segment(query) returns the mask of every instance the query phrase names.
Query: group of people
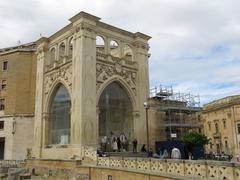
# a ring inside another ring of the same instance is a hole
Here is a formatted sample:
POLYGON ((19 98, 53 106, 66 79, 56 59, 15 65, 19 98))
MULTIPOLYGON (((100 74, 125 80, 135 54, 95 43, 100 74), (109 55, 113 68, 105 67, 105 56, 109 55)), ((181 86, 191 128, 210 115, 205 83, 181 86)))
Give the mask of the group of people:
POLYGON ((124 133, 122 133, 118 136, 114 136, 114 135, 111 131, 109 139, 107 136, 103 136, 101 140, 101 148, 103 152, 106 152, 107 150, 108 145, 110 145, 110 147, 111 151, 115 152, 126 151, 128 147, 128 142, 127 138, 124 133))
MULTIPOLYGON (((181 154, 180 150, 176 147, 173 147, 173 148, 170 155, 172 156, 169 156, 169 154, 167 150, 167 149, 162 150, 164 151, 160 151, 157 153, 153 153, 153 151, 151 147, 148 151, 146 148, 146 146, 144 143, 141 148, 141 152, 143 153, 147 153, 148 155, 148 157, 152 157, 164 159, 172 158, 173 159, 181 159, 181 154)), ((132 143, 133 145, 133 152, 136 153, 137 151, 137 147, 138 143, 137 139, 134 139, 132 143)))
MULTIPOLYGON (((123 152, 128 150, 128 144, 129 146, 128 140, 124 133, 122 133, 118 136, 114 136, 114 135, 111 131, 109 139, 107 136, 103 136, 101 140, 101 150, 104 152, 106 152, 108 146, 110 149, 110 151, 117 152, 123 152)), ((152 157, 164 159, 172 158, 173 159, 181 159, 181 154, 180 150, 176 147, 174 147, 172 148, 170 156, 166 148, 162 151, 157 152, 159 153, 153 153, 153 151, 151 148, 147 150, 145 144, 143 144, 141 148, 141 152, 143 153, 147 153, 148 155, 148 157, 152 157)), ((133 153, 137 153, 138 146, 138 142, 136 138, 132 141, 132 145, 133 149, 132 148, 133 153)))

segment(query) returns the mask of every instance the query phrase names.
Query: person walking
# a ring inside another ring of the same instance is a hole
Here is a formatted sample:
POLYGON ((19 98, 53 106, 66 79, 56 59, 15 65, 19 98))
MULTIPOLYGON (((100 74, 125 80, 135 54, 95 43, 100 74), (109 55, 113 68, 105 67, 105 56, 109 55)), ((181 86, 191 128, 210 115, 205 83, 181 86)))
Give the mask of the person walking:
POLYGON ((181 159, 181 153, 179 149, 175 147, 173 147, 171 154, 171 158, 174 159, 181 159))

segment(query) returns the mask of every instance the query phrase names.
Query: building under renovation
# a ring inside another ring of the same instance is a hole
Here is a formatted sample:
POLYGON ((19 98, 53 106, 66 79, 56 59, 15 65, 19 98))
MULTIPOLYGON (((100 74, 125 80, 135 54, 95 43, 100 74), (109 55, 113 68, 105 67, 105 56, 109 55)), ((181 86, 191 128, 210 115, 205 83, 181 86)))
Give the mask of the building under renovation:
POLYGON ((177 140, 182 140, 182 137, 188 132, 192 130, 199 131, 201 132, 202 124, 200 118, 200 95, 193 95, 190 93, 186 93, 174 92, 172 86, 163 86, 161 85, 150 90, 149 107, 148 111, 149 117, 148 116, 149 122, 149 140, 150 146, 154 147, 156 141, 177 140))

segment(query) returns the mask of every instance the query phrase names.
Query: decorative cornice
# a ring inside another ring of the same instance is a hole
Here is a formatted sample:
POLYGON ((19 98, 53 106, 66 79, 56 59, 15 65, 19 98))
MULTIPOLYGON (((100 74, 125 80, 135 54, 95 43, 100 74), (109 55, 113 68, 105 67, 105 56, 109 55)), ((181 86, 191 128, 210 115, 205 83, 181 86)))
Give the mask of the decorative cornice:
POLYGON ((225 108, 229 108, 235 105, 240 105, 240 97, 238 94, 237 96, 233 96, 225 97, 225 98, 214 101, 205 105, 204 105, 203 109, 203 113, 205 113, 209 112, 214 111, 225 108))
POLYGON ((83 11, 81 11, 81 12, 77 14, 68 20, 72 22, 72 23, 82 18, 84 18, 95 21, 99 21, 101 18, 98 17, 90 14, 83 11))
POLYGON ((135 34, 134 32, 134 38, 141 38, 147 41, 151 39, 152 37, 147 35, 140 32, 136 32, 135 34))

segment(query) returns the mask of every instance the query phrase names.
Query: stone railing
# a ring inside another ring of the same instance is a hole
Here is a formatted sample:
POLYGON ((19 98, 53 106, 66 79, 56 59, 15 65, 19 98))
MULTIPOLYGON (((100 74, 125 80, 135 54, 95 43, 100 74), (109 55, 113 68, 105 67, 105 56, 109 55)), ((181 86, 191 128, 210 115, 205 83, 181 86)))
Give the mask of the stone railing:
POLYGON ((214 161, 206 161, 200 160, 196 161, 190 160, 165 160, 145 158, 133 158, 127 157, 129 158, 115 157, 98 157, 97 162, 97 166, 113 168, 120 169, 118 168, 129 170, 137 171, 152 174, 158 174, 161 176, 166 176, 171 177, 169 176, 179 177, 179 179, 197 179, 202 180, 200 179, 217 180, 240 180, 240 166, 233 163, 228 162, 214 161))
POLYGON ((82 146, 82 157, 86 159, 87 158, 91 160, 92 161, 96 162, 97 160, 97 150, 95 149, 98 149, 91 146, 82 146))

